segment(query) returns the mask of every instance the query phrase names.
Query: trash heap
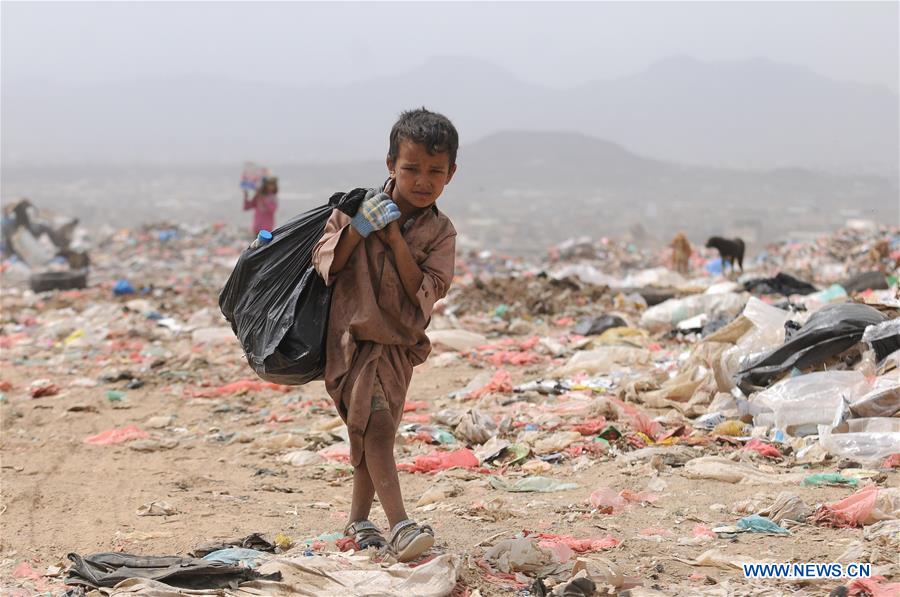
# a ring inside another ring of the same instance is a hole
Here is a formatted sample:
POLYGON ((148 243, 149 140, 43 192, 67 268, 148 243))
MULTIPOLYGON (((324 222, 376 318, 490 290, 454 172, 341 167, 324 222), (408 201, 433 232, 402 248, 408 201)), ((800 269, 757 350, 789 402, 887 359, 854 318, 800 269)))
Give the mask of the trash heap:
MULTIPOLYGON (((395 449, 409 515, 436 528, 437 544, 419 563, 395 564, 387 553, 361 552, 341 533, 348 512, 352 474, 347 433, 319 382, 295 388, 256 379, 215 303, 219 290, 250 238, 226 226, 156 225, 95 233, 88 288, 37 293, 7 274, 18 266, 8 253, 3 266, 0 401, 3 423, 4 560, 0 561, 0 587, 14 594, 47 591, 138 596, 181 587, 237 595, 274 593, 302 586, 309 594, 462 595, 712 595, 807 591, 811 594, 893 595, 900 587, 900 288, 897 281, 900 229, 855 225, 813 242, 774 244, 747 261, 742 275, 719 276, 712 253, 695 252, 689 277, 668 271, 665 251, 639 250, 625 241, 577 239, 552 249, 539 263, 481 252, 461 254, 454 288, 437 307, 429 332, 435 351, 415 375, 395 449), (746 578, 741 565, 776 562, 870 563, 871 576, 807 580, 746 578), (104 488, 81 482, 96 467, 109 467, 134 485, 111 504, 104 488), (106 506, 114 519, 59 533, 63 514, 53 508, 65 503, 69 519, 106 506), (25 498, 40 479, 42 502, 25 498)), ((376 502, 372 520, 385 524, 376 502)))

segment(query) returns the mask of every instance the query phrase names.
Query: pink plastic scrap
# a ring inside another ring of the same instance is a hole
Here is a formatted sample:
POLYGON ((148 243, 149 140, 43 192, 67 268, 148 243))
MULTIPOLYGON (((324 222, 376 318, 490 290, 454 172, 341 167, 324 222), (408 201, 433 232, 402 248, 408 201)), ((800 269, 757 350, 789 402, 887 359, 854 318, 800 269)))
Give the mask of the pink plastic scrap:
POLYGON ((589 498, 590 504, 596 508, 607 511, 611 514, 616 514, 628 508, 630 504, 639 503, 651 503, 657 501, 660 495, 650 492, 636 492, 626 489, 616 493, 613 489, 604 487, 592 492, 589 498))
POLYGON ((610 535, 602 537, 582 538, 583 539, 576 538, 570 535, 563 535, 547 533, 542 533, 535 535, 539 540, 539 546, 549 548, 559 544, 565 545, 573 551, 579 553, 599 551, 615 547, 621 544, 619 540, 610 535))
POLYGON ((463 448, 452 452, 440 451, 435 451, 430 454, 417 456, 412 463, 398 463, 397 470, 415 473, 425 473, 439 471, 454 468, 476 468, 480 465, 478 459, 470 449, 463 448))
POLYGON ((853 596, 886 597, 897 597, 900 593, 900 583, 894 583, 884 584, 878 581, 885 581, 886 579, 880 576, 875 576, 868 578, 862 578, 854 580, 847 586, 849 595, 853 596))
POLYGON ((502 369, 497 371, 491 379, 485 386, 470 393, 465 397, 468 399, 477 399, 492 393, 510 393, 513 391, 512 380, 510 373, 502 369))
POLYGON ((877 486, 869 485, 852 495, 840 501, 824 504, 815 511, 813 518, 815 523, 839 528, 856 527, 862 526, 872 513, 874 509, 878 492, 877 486))
POLYGON ((135 440, 146 439, 150 437, 150 434, 134 425, 131 425, 126 427, 117 429, 116 428, 107 430, 95 435, 87 437, 83 442, 93 445, 109 445, 118 444, 135 440))
POLYGON ((698 524, 693 527, 692 533, 694 537, 707 537, 715 539, 717 536, 715 532, 706 525, 698 524))
POLYGON ((350 445, 346 443, 337 443, 326 447, 318 451, 317 454, 329 461, 348 463, 350 462, 350 445))

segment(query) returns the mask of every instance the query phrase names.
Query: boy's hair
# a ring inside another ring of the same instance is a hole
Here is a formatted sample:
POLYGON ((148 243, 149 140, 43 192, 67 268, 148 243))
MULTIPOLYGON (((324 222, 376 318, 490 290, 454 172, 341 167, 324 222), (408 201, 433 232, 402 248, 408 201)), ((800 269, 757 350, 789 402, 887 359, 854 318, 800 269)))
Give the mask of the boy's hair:
POLYGON ((425 146, 426 150, 432 155, 445 152, 449 154, 451 169, 456 163, 457 152, 459 143, 457 130, 449 119, 441 114, 430 111, 423 107, 422 108, 403 112, 391 129, 388 159, 394 161, 398 158, 400 141, 409 140, 425 146))

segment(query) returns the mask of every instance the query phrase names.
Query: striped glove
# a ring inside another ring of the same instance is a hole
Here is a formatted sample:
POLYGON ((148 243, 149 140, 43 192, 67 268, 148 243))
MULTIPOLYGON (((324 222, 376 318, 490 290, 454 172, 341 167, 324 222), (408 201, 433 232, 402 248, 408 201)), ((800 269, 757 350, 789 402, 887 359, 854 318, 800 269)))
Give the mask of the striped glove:
POLYGON ((368 237, 372 232, 380 230, 401 217, 401 213, 398 207, 390 198, 388 194, 381 192, 365 199, 359 208, 356 214, 351 220, 351 224, 358 233, 364 238, 368 237))

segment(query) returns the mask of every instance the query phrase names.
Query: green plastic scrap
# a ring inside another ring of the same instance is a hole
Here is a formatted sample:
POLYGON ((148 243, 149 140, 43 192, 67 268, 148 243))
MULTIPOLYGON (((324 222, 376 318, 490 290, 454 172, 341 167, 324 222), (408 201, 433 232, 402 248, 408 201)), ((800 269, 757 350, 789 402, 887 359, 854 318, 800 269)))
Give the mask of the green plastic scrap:
POLYGON ((546 477, 538 476, 534 476, 522 478, 511 484, 507 480, 494 476, 490 476, 490 483, 493 488, 511 492, 552 492, 569 490, 578 488, 580 486, 575 483, 565 483, 546 477))
POLYGON ((111 402, 121 402, 124 396, 124 393, 119 391, 114 390, 110 390, 106 392, 107 399, 111 402))
POLYGON ((736 526, 741 529, 752 532, 761 533, 768 533, 784 535, 789 535, 790 531, 780 526, 768 518, 754 514, 743 518, 737 522, 736 526))
POLYGON ((802 486, 812 486, 829 485, 838 486, 842 485, 857 486, 858 480, 853 478, 845 477, 838 473, 818 473, 807 476, 803 479, 801 483, 802 486))
POLYGON ((611 425, 608 425, 599 432, 598 437, 602 438, 608 441, 613 441, 620 438, 622 434, 616 427, 611 425))

